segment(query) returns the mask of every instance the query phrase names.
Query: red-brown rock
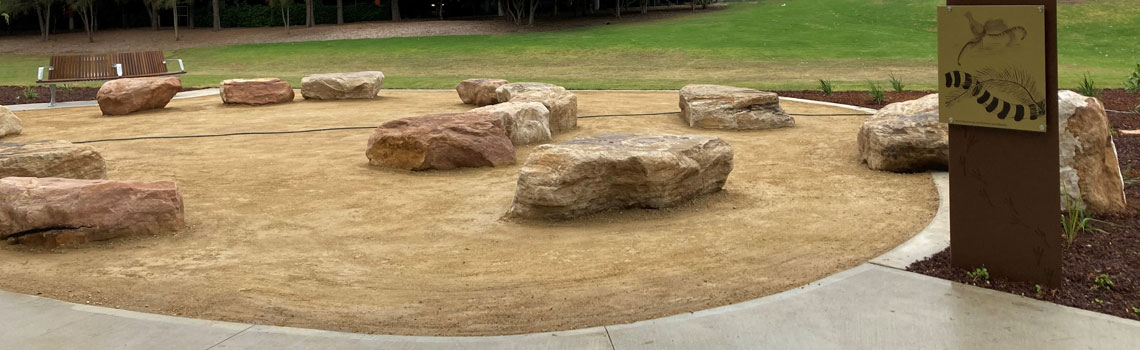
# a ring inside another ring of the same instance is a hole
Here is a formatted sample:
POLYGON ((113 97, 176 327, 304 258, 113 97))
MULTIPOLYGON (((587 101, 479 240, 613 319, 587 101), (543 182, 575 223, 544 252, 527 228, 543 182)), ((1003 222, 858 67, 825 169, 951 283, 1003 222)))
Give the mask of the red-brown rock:
POLYGON ((81 179, 107 179, 105 160, 97 150, 90 146, 73 144, 68 141, 39 141, 27 143, 12 143, 0 142, 0 178, 9 177, 51 177, 81 179))
POLYGON ((39 245, 50 248, 58 246, 72 246, 92 241, 97 241, 132 235, 152 235, 180 229, 184 226, 183 202, 175 183, 170 181, 148 182, 46 178, 7 177, 0 180, 0 197, 9 199, 0 202, 0 239, 14 239, 21 243, 39 245))
POLYGON ((514 164, 515 160, 515 148, 505 132, 500 118, 486 112, 468 112, 464 113, 433 115, 400 119, 387 122, 379 126, 369 140, 366 154, 372 165, 409 170, 423 170, 434 169, 445 170, 463 167, 491 167, 514 164))
POLYGON ((220 95, 223 103, 231 104, 262 105, 289 102, 294 100, 295 94, 290 84, 277 78, 262 78, 260 79, 232 79, 223 81, 220 86, 220 95))
POLYGON ((96 98, 103 115, 123 115, 144 110, 164 108, 177 93, 181 90, 182 86, 180 79, 176 77, 151 77, 149 78, 127 78, 112 80, 104 83, 98 92, 96 98))
POLYGON ((497 88, 508 83, 508 80, 496 79, 468 79, 457 85, 456 90, 464 104, 472 104, 478 106, 485 106, 495 104, 499 102, 496 92, 497 88))

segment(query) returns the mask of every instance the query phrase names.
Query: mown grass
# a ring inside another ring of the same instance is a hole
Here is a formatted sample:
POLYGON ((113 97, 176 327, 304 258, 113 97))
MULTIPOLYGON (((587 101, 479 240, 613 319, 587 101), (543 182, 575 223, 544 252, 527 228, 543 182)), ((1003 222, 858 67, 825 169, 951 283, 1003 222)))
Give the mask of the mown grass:
MULTIPOLYGON (((316 42, 242 45, 178 50, 167 55, 185 59, 191 73, 183 78, 188 86, 211 86, 226 78, 276 76, 297 84, 303 75, 317 72, 381 70, 387 75, 386 88, 451 88, 461 79, 472 77, 498 77, 516 81, 544 81, 579 89, 675 89, 687 83, 717 83, 768 89, 814 89, 820 79, 831 79, 836 90, 866 89, 867 81, 886 81, 892 73, 913 89, 933 89, 936 81, 935 8, 939 0, 763 0, 753 4, 736 4, 725 10, 704 12, 665 20, 540 33, 347 40, 316 42)), ((1062 6, 1060 13, 1060 74, 1062 87, 1075 87, 1086 72, 1104 88, 1120 87, 1140 57, 1140 8, 1131 0, 1102 0, 1062 6)), ((0 85, 25 85, 32 82, 34 67, 46 62, 46 56, 4 55, 0 57, 0 85)))

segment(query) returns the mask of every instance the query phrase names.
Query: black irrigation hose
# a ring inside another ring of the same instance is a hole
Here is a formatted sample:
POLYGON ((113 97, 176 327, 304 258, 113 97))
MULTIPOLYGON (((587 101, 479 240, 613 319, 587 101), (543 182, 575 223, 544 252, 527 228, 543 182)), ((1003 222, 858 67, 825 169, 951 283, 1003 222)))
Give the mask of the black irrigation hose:
MULTIPOLYGON (((110 142, 165 139, 209 138, 214 137, 242 136, 249 135, 272 135, 304 133, 345 130, 376 129, 376 126, 349 126, 345 127, 337 127, 284 131, 265 131, 239 132, 215 134, 180 135, 158 136, 146 136, 119 138, 98 139, 72 142, 76 144, 83 144, 103 142, 110 142)), ((653 113, 614 114, 579 116, 579 119, 606 117, 633 116, 643 116, 658 115, 677 114, 681 112, 657 112, 653 113)), ((858 114, 788 114, 794 116, 866 116, 871 114, 863 113, 858 114)))
POLYGON ((1123 114, 1140 114, 1140 111, 1126 111, 1112 110, 1108 109, 1107 112, 1111 112, 1123 114))

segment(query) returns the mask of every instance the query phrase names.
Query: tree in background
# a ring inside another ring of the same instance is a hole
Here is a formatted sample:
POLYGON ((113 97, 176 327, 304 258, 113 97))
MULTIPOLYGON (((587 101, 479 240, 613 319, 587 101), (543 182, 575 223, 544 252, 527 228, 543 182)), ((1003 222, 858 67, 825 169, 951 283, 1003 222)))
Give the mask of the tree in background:
POLYGON ((313 0, 304 0, 305 2, 306 19, 305 20, 305 27, 313 27, 315 24, 313 12, 314 11, 313 0))
POLYGON ((391 6, 392 20, 395 21, 401 21, 401 17, 399 7, 399 0, 391 0, 391 6))
POLYGON ((159 31, 159 27, 160 19, 158 13, 159 7, 157 3, 163 0, 143 0, 143 2, 150 19, 152 30, 159 31))
POLYGON ((212 3, 213 25, 213 31, 221 31, 220 13, 219 4, 219 0, 212 0, 211 5, 212 3))
POLYGON ((51 9, 56 0, 4 0, 4 2, 0 3, 2 11, 14 15, 35 11, 41 34, 41 40, 46 41, 48 38, 51 21, 51 9))
POLYGON ((293 4, 293 0, 269 0, 269 6, 279 8, 283 21, 287 35, 289 32, 289 18, 290 8, 293 4))
POLYGON ((4 20, 6 24, 10 24, 10 18, 8 14, 1 9, 4 9, 3 2, 0 2, 0 15, 4 20))
POLYGON ((94 42, 93 38, 94 24, 93 16, 94 12, 94 6, 95 0, 67 0, 67 4, 77 13, 78 13, 82 21, 90 43, 94 42))

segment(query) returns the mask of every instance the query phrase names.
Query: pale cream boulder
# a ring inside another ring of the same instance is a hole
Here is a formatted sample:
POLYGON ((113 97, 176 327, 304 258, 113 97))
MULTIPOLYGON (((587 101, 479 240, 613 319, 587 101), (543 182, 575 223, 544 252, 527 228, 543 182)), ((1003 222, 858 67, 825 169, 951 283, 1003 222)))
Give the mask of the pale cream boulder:
POLYGON ((0 138, 12 135, 19 135, 22 131, 22 126, 21 121, 8 107, 0 106, 0 138))
POLYGON ((141 182, 47 178, 9 177, 0 179, 0 198, 8 199, 0 202, 0 238, 19 243, 46 247, 69 246, 127 236, 152 235, 178 230, 184 226, 184 212, 182 199, 175 183, 167 181, 153 182, 141 182))
POLYGON ((466 79, 456 86, 456 90, 463 103, 479 106, 483 106, 492 105, 500 102, 496 93, 496 89, 501 86, 510 83, 506 80, 498 79, 466 79))
POLYGON ((577 127, 577 96, 562 87, 546 83, 525 82, 521 83, 511 83, 500 86, 496 90, 498 102, 540 102, 550 111, 549 122, 549 129, 554 134, 570 131, 577 127))
POLYGON ((947 169, 949 160, 948 125, 939 122, 938 113, 938 94, 932 94, 916 100, 890 104, 881 109, 872 117, 863 123, 857 138, 860 161, 867 164, 870 169, 895 172, 916 172, 947 169))
POLYGON ((549 128, 549 121, 550 111, 540 102, 506 102, 474 109, 471 112, 478 112, 489 113, 499 118, 508 138, 515 146, 547 142, 553 140, 549 128))
POLYGON ((383 84, 384 74, 378 71, 365 71, 361 72, 314 74, 303 77, 301 91, 303 97, 307 99, 328 100, 353 99, 373 99, 377 97, 383 84))
POLYGON ((48 177, 82 179, 107 179, 105 159, 94 148, 84 145, 77 145, 64 141, 39 141, 27 143, 8 143, 0 142, 0 178, 9 177, 48 177))
POLYGON ((713 129, 748 130, 793 127, 795 123, 794 119, 783 111, 779 104, 778 94, 753 89, 714 85, 692 84, 683 87, 680 92, 681 118, 688 126, 713 129))
POLYGON ((406 118, 394 120, 381 124, 369 139, 366 154, 371 165, 406 170, 447 170, 465 167, 494 167, 515 164, 515 148, 502 127, 502 119, 486 112, 467 112, 406 118))
POLYGON ((230 104, 261 105, 290 102, 294 100, 295 94, 290 84, 277 78, 261 78, 257 79, 233 79, 221 81, 219 93, 223 103, 230 104))
POLYGON ((1059 126, 1060 164, 1062 209, 1066 200, 1075 201, 1082 208, 1097 212, 1115 212, 1124 211, 1127 207, 1123 181, 1107 115, 1102 103, 1095 98, 1086 97, 1072 91, 1059 91, 1059 126))
POLYGON ((515 218, 553 220, 569 219, 606 210, 632 208, 663 208, 673 206, 700 196, 721 190, 733 168, 733 151, 730 145, 719 138, 687 135, 632 135, 610 134, 575 139, 563 143, 540 145, 533 151, 520 171, 514 199, 507 216, 515 218))
POLYGON ((101 86, 97 93, 96 99, 103 115, 124 115, 139 111, 164 108, 182 88, 181 80, 177 77, 149 77, 147 78, 125 78, 108 81, 101 86))

